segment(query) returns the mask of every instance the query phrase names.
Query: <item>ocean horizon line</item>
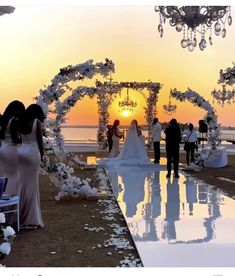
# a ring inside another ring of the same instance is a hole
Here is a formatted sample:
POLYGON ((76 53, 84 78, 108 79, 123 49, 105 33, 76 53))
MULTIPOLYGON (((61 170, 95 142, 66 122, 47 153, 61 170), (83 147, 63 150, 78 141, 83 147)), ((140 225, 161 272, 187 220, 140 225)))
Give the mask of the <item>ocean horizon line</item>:
MULTIPOLYGON (((97 128, 100 126, 96 125, 73 125, 65 124, 60 126, 63 128, 97 128)), ((235 126, 223 126, 222 124, 221 129, 235 130, 235 126)), ((127 128, 130 126, 128 125, 121 125, 120 128, 127 128)), ((145 124, 140 124, 141 127, 147 128, 148 126, 145 124)), ((164 125, 165 124, 169 124, 165 122, 161 123, 164 125)), ((199 126, 195 126, 196 128, 199 126)))

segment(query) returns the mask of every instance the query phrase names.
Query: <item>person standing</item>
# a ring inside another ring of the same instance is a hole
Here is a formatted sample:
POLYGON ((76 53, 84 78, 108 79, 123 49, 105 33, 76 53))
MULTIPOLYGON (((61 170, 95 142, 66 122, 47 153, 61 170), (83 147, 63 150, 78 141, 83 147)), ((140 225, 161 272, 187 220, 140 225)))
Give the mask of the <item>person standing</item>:
POLYGON ((45 118, 44 114, 41 107, 36 104, 31 104, 25 111, 19 122, 19 130, 21 134, 22 138, 22 144, 18 151, 19 173, 19 181, 21 186, 20 201, 20 209, 21 227, 44 227, 44 223, 42 219, 41 212, 40 204, 39 183, 39 170, 41 161, 43 157, 43 145, 41 125, 45 118))
POLYGON ((25 109, 24 105, 22 102, 15 100, 10 103, 5 110, 1 118, 0 129, 0 139, 2 142, 0 149, 0 175, 8 178, 8 180, 5 192, 11 195, 19 194, 20 187, 19 186, 19 177, 18 154, 18 147, 21 142, 21 138, 18 131, 18 119, 23 113, 25 109))
POLYGON ((121 132, 118 127, 120 123, 120 121, 116 119, 113 124, 112 129, 112 139, 113 145, 112 143, 112 148, 109 154, 109 157, 117 157, 119 153, 119 141, 122 137, 123 136, 121 132))
POLYGON ((172 163, 173 161, 174 173, 175 178, 179 178, 178 170, 179 166, 179 153, 181 137, 181 130, 178 124, 176 119, 171 119, 168 126, 165 130, 165 134, 166 138, 165 139, 166 145, 167 165, 167 173, 166 177, 169 178, 171 174, 171 171, 172 163))
POLYGON ((188 129, 185 134, 185 142, 186 160, 188 166, 189 164, 189 157, 191 157, 191 162, 194 162, 195 158, 194 159, 195 150, 197 146, 197 134, 192 123, 190 123, 188 127, 188 129))
POLYGON ((158 121, 158 118, 154 118, 153 122, 152 137, 153 142, 154 156, 154 163, 159 164, 160 160, 160 150, 161 132, 162 130, 161 125, 158 121))
POLYGON ((112 149, 113 143, 112 137, 113 135, 112 125, 107 125, 107 130, 106 135, 108 144, 109 152, 110 153, 112 149))

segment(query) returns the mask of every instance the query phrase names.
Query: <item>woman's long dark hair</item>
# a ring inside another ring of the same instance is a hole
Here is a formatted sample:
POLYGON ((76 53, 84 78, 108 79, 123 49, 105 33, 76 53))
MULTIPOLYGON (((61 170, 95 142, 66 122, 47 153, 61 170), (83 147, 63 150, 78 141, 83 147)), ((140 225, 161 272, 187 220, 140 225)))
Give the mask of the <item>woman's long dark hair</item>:
POLYGON ((34 119, 37 119, 43 122, 45 118, 45 116, 41 107, 37 104, 31 104, 31 105, 27 107, 27 108, 23 114, 20 118, 19 123, 19 131, 23 134, 27 134, 31 133, 34 119))
POLYGON ((14 143, 18 143, 20 142, 19 139, 17 122, 19 117, 21 117, 24 111, 25 111, 25 107, 23 103, 17 100, 14 100, 7 106, 2 116, 1 115, 0 126, 0 139, 4 141, 6 129, 11 119, 14 118, 11 122, 10 131, 12 140, 14 143))
POLYGON ((121 122, 117 119, 116 119, 113 124, 112 129, 113 127, 113 130, 117 128, 117 127, 120 123, 121 122))

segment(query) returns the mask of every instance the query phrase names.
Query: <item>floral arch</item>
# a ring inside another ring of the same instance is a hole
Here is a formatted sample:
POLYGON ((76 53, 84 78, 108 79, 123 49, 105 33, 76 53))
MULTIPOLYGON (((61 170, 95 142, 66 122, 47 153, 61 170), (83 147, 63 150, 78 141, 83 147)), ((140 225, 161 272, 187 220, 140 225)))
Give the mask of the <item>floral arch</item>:
POLYGON ((205 110, 207 113, 204 118, 204 119, 208 126, 209 132, 208 137, 208 141, 209 145, 212 150, 216 149, 219 144, 219 138, 220 130, 219 126, 217 122, 217 117, 216 112, 209 102, 205 100, 205 99, 196 92, 188 88, 188 90, 184 92, 183 93, 174 88, 175 89, 171 90, 170 95, 176 99, 182 102, 187 100, 191 103, 205 110))
POLYGON ((128 87, 136 91, 140 91, 146 88, 149 92, 149 96, 147 99, 147 106, 145 109, 145 117, 150 130, 153 117, 153 109, 157 102, 158 94, 161 87, 160 83, 146 82, 131 82, 111 83, 113 82, 103 83, 97 80, 95 87, 79 86, 73 89, 72 84, 76 81, 81 81, 87 78, 92 79, 94 75, 99 74, 106 77, 115 71, 113 62, 106 58, 104 63, 99 63, 93 64, 93 60, 89 60, 85 63, 72 66, 72 65, 62 68, 58 74, 51 80, 51 84, 39 91, 39 95, 36 99, 38 104, 42 107, 46 116, 50 113, 54 114, 55 119, 46 119, 44 127, 45 131, 44 142, 45 148, 51 149, 52 143, 57 145, 58 149, 55 153, 60 162, 55 163, 51 162, 49 154, 45 156, 44 169, 50 173, 51 180, 61 189, 56 199, 59 199, 65 195, 77 196, 81 193, 92 194, 96 192, 90 187, 88 179, 82 180, 73 175, 73 169, 60 161, 66 160, 68 156, 74 161, 79 164, 83 163, 77 157, 71 158, 70 153, 66 152, 64 146, 64 140, 61 131, 61 124, 65 123, 67 114, 74 105, 86 95, 92 98, 97 95, 97 100, 99 116, 99 127, 97 135, 97 139, 100 147, 104 145, 106 127, 109 120, 108 108, 112 101, 112 94, 120 93, 123 88, 128 87), (72 93, 61 102, 60 97, 68 91, 72 93))
POLYGON ((102 148, 105 140, 105 135, 106 127, 108 123, 109 117, 108 109, 112 101, 112 95, 114 95, 121 92, 123 88, 129 88, 135 91, 139 92, 143 95, 142 89, 147 89, 149 93, 148 97, 145 97, 146 102, 147 106, 145 108, 145 117, 148 127, 148 139, 150 139, 150 132, 151 126, 153 119, 153 110, 156 105, 158 98, 158 94, 161 87, 160 83, 150 82, 104 82, 96 81, 96 86, 99 92, 98 95, 98 100, 99 122, 99 127, 97 135, 97 139, 100 147, 102 148))

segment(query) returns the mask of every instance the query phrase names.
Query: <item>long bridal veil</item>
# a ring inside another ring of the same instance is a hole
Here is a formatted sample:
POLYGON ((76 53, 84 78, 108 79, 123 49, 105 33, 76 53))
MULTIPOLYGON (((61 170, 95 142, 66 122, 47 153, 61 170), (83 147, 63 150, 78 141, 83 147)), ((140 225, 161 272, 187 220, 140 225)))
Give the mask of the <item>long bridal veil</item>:
POLYGON ((123 160, 128 161, 136 163, 144 163, 149 162, 146 151, 145 147, 144 142, 141 136, 138 135, 136 122, 133 120, 128 130, 127 136, 125 142, 121 151, 117 158, 123 160))
POLYGON ((149 165, 153 166, 153 165, 148 158, 143 139, 143 136, 139 136, 138 134, 136 122, 137 121, 133 120, 128 130, 127 136, 121 151, 117 157, 104 160, 100 160, 99 159, 98 164, 102 166, 108 166, 115 167, 120 165, 123 166, 149 166, 149 165))

